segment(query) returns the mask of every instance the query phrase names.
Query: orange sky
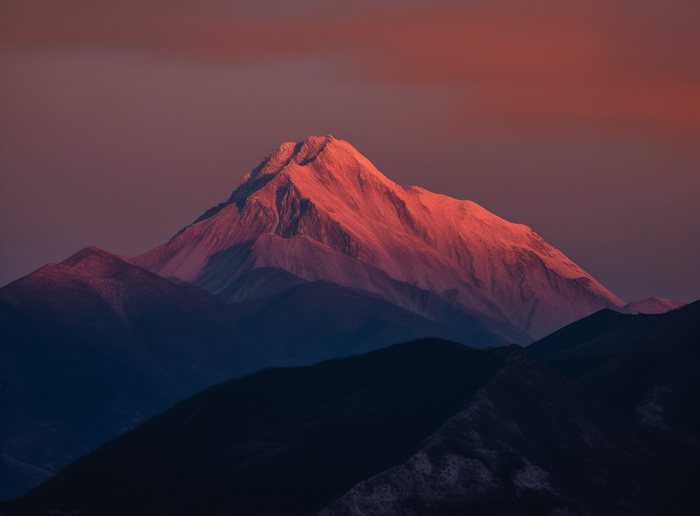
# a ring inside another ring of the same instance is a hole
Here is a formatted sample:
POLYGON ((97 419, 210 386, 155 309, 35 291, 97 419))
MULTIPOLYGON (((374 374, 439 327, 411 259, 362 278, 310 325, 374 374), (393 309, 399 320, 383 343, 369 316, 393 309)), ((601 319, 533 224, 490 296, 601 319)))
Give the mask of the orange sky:
POLYGON ((693 258, 698 255, 700 134, 700 8, 696 2, 608 1, 380 1, 370 2, 174 0, 103 2, 96 0, 5 0, 0 7, 0 163, 2 167, 0 239, 1 284, 87 244, 96 244, 118 253, 137 253, 158 244, 206 208, 226 198, 244 172, 281 142, 329 132, 352 143, 392 179, 471 199, 502 216, 529 225, 623 298, 659 295, 690 300, 700 297, 700 277, 693 258))

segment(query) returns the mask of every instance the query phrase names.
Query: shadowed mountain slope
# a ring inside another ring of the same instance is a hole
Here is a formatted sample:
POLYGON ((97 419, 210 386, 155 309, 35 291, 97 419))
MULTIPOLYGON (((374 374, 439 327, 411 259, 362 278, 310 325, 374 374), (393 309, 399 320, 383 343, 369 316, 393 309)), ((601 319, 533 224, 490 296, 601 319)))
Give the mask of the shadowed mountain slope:
POLYGON ((330 358, 372 350, 394 342, 433 335, 459 339, 477 346, 503 344, 502 340, 485 332, 478 320, 467 318, 449 326, 418 316, 385 301, 330 283, 289 279, 283 290, 254 302, 227 305, 186 282, 172 282, 96 248, 86 248, 59 265, 49 265, 0 290, 0 412, 0 499, 18 496, 90 450, 185 397, 224 380, 270 366, 303 365, 330 358))
POLYGON ((246 368, 245 351, 238 348, 232 322, 219 301, 187 284, 176 284, 95 248, 87 248, 59 265, 49 265, 0 290, 0 374, 2 378, 0 438, 4 471, 0 479, 0 494, 4 497, 20 494, 88 451, 180 399, 246 368))

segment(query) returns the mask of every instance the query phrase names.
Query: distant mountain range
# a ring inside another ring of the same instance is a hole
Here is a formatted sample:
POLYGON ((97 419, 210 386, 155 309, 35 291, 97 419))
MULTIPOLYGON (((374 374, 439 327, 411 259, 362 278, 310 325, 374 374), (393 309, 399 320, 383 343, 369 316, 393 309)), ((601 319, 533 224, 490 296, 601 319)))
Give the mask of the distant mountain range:
POLYGON ((641 313, 646 314, 661 314, 685 306, 685 303, 664 298, 652 297, 651 298, 639 300, 635 300, 626 304, 623 308, 624 313, 637 314, 641 313))
POLYGON ((163 245, 138 257, 117 256, 94 247, 86 248, 59 264, 50 264, 0 290, 0 500, 25 493, 86 453, 206 387, 268 367, 308 365, 323 360, 365 353, 396 343, 434 336, 480 349, 528 342, 603 308, 630 313, 671 309, 682 304, 656 298, 626 305, 526 226, 509 223, 475 204, 392 183, 349 144, 326 135, 280 146, 245 177, 227 201, 214 207, 163 245))
POLYGON ((363 355, 301 368, 270 370, 211 388, 179 404, 70 467, 19 501, 7 505, 3 515, 44 514, 158 515, 223 514, 343 514, 522 514, 696 514, 699 508, 700 412, 696 394, 700 385, 700 301, 670 314, 641 317, 601 311, 531 346, 534 354, 517 346, 478 350, 431 338, 395 346, 363 355), (572 372, 572 359, 582 365, 572 372))

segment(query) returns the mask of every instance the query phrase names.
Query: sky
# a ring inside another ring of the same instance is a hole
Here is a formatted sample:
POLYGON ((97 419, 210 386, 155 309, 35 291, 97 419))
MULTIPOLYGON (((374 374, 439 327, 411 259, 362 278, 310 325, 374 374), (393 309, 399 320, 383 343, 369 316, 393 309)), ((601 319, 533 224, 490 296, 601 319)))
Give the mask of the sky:
POLYGON ((488 0, 457 1, 447 0, 237 0, 0 0, 0 284, 4 285, 45 264, 60 261, 89 244, 117 254, 137 255, 161 244, 211 206, 224 201, 246 173, 281 143, 327 133, 350 142, 391 179, 476 203, 510 221, 527 224, 625 301, 659 295, 688 302, 700 298, 700 32, 700 3, 695 0, 488 0))

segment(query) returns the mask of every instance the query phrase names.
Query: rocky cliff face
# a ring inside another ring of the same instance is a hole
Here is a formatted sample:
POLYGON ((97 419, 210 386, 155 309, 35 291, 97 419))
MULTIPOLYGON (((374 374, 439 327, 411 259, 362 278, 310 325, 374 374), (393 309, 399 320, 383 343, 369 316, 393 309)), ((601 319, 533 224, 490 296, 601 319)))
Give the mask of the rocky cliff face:
POLYGON ((537 338, 603 307, 622 307, 623 303, 578 266, 524 225, 509 223, 472 202, 453 199, 418 188, 397 185, 382 174, 349 143, 327 136, 310 138, 298 144, 284 143, 246 176, 227 201, 210 210, 166 244, 134 259, 136 263, 164 276, 174 276, 190 281, 229 301, 242 300, 230 285, 246 272, 263 267, 280 268, 306 280, 324 280, 367 291, 409 310, 438 319, 416 296, 406 296, 407 287, 434 294, 453 307, 488 320, 492 330, 516 341, 521 335, 537 338))

